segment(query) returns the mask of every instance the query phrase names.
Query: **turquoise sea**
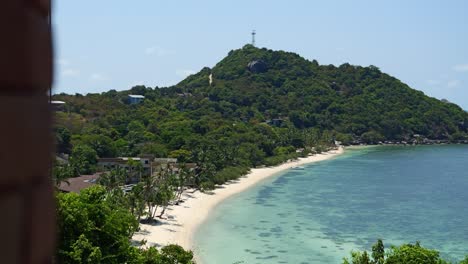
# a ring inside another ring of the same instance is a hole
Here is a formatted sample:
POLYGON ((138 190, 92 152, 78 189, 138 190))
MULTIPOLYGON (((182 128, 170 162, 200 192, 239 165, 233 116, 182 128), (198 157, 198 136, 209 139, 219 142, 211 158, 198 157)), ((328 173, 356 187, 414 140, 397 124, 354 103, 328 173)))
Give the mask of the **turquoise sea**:
POLYGON ((290 263, 294 264, 317 263, 341 263, 343 257, 348 256, 351 249, 369 249, 378 238, 383 238, 385 246, 418 241, 426 247, 439 249, 444 257, 450 260, 458 260, 468 253, 468 145, 446 145, 445 146, 387 147, 370 147, 347 150, 345 154, 334 159, 308 165, 303 168, 289 170, 272 177, 250 189, 233 197, 218 205, 210 217, 198 230, 195 237, 196 252, 204 264, 247 263, 251 264, 290 263))

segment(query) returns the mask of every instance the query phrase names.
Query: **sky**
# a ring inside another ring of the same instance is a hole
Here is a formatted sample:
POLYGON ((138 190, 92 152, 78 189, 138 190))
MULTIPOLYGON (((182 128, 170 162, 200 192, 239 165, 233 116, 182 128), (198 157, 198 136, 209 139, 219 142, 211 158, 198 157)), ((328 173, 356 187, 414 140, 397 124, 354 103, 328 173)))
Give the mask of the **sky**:
POLYGON ((309 60, 315 59, 322 65, 334 64, 338 66, 344 63, 366 66, 373 65, 430 96, 451 101, 468 111, 468 1, 462 0, 431 1, 410 0, 286 0, 140 0, 63 0, 55 2, 53 14, 55 52, 55 93, 100 93, 111 89, 126 90, 135 85, 140 85, 164 87, 176 84, 190 74, 197 72, 206 66, 212 67, 231 51, 251 42, 251 32, 255 29, 257 33, 256 41, 258 47, 295 52, 309 60))

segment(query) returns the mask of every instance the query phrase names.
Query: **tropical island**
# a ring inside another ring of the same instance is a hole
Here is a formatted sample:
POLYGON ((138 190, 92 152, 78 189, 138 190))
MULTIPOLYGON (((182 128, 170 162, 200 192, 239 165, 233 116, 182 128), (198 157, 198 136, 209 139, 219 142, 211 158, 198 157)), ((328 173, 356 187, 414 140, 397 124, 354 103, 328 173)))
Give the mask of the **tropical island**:
MULTIPOLYGON (((257 48, 248 44, 241 49, 230 51, 227 56, 212 68, 206 67, 174 86, 165 88, 136 86, 127 91, 110 91, 100 94, 54 94, 55 122, 54 130, 57 144, 57 156, 53 174, 58 191, 59 247, 56 260, 61 263, 194 263, 193 253, 182 248, 192 249, 190 234, 182 232, 191 221, 193 230, 222 199, 243 190, 284 169, 332 157, 344 152, 341 146, 367 144, 417 144, 468 143, 468 113, 455 104, 429 97, 381 71, 375 66, 364 67, 345 64, 337 67, 307 60, 294 53, 257 48), (182 227, 174 216, 186 219, 182 227), (166 234, 160 231, 168 226, 172 226, 166 234)), ((372 260, 366 252, 352 254, 351 263, 404 263, 424 256, 428 258, 415 263, 444 263, 436 251, 409 244, 393 249, 387 257, 383 257, 383 245, 380 240, 372 250, 372 260)))

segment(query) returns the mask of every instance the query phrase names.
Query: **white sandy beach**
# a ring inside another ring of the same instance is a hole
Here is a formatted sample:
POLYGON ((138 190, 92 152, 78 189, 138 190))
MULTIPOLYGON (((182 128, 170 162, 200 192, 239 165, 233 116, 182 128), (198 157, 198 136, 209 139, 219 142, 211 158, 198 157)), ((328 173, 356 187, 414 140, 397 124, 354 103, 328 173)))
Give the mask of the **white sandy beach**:
POLYGON ((161 223, 151 225, 145 224, 140 225, 141 231, 135 234, 133 238, 135 241, 147 240, 147 246, 163 246, 171 244, 177 244, 187 249, 193 249, 192 240, 194 234, 198 226, 207 218, 209 214, 220 202, 233 195, 243 191, 251 187, 265 179, 285 170, 293 167, 315 162, 321 161, 332 158, 344 152, 343 147, 326 153, 303 158, 277 166, 273 167, 260 168, 252 169, 250 173, 236 182, 230 183, 221 188, 216 189, 211 194, 207 194, 199 192, 191 193, 191 190, 184 194, 184 202, 177 206, 171 206, 166 211, 165 219, 160 221, 161 223))

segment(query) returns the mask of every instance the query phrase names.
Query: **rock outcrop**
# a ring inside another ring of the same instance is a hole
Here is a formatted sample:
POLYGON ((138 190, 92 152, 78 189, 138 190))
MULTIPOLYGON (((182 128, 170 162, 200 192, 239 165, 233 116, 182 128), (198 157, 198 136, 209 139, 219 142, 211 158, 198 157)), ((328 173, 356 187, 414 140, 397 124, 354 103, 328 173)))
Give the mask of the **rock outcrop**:
POLYGON ((247 67, 248 67, 249 71, 253 73, 262 73, 267 71, 268 69, 267 64, 262 60, 254 60, 250 62, 247 67))

